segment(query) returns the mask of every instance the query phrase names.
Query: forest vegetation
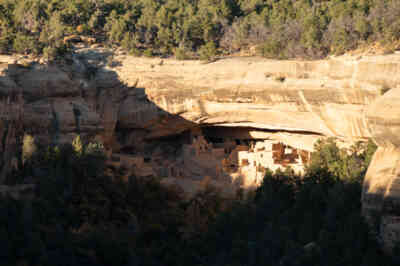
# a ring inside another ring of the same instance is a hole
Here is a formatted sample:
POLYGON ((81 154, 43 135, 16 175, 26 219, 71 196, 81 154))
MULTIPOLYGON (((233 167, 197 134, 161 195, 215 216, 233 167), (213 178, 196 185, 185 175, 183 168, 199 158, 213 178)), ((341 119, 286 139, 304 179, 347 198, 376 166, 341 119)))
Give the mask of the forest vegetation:
POLYGON ((196 265, 305 265, 358 265, 398 265, 399 256, 388 257, 381 250, 379 244, 361 215, 360 202, 363 177, 376 147, 372 142, 357 145, 349 150, 340 150, 332 140, 319 142, 304 176, 297 175, 290 170, 273 173, 267 172, 261 186, 253 192, 244 193, 240 189, 236 196, 226 197, 213 187, 206 187, 188 200, 178 188, 162 186, 157 178, 141 179, 131 176, 128 181, 121 179, 122 173, 106 171, 105 158, 97 145, 84 145, 78 141, 71 145, 48 148, 25 148, 23 166, 10 177, 8 184, 21 184, 28 180, 36 184, 35 198, 27 200, 2 197, 0 201, 0 260, 3 265, 64 266, 102 265, 106 266, 161 265, 181 266, 196 265))
POLYGON ((55 58, 67 52, 70 44, 64 41, 66 36, 80 35, 92 38, 103 45, 122 47, 134 55, 159 56, 174 56, 179 59, 194 58, 208 59, 218 55, 230 55, 242 50, 255 48, 259 55, 271 58, 322 58, 331 54, 340 54, 366 44, 380 42, 388 52, 396 48, 393 44, 400 39, 400 0, 0 0, 0 53, 42 54, 49 58, 55 58))
MULTIPOLYGON (((326 266, 347 265, 367 266, 400 265, 400 244, 395 249, 392 257, 384 254, 377 239, 361 215, 361 194, 363 179, 376 147, 372 142, 359 143, 348 150, 338 148, 333 140, 319 141, 303 176, 289 170, 266 173, 261 186, 249 193, 239 189, 234 197, 225 195, 210 185, 188 199, 178 187, 163 186, 157 177, 145 179, 131 176, 126 180, 123 170, 109 168, 101 146, 97 143, 84 144, 78 138, 71 144, 48 147, 35 147, 33 138, 26 138, 18 167, 6 180, 7 185, 35 184, 33 198, 0 196, 0 266, 139 266, 164 265, 179 266, 264 265, 301 266, 322 265, 326 266)), ((322 58, 330 54, 340 54, 365 44, 379 42, 390 50, 393 44, 400 39, 400 0, 99 0, 0 0, 0 53, 18 53, 57 59, 71 52, 70 36, 86 36, 105 46, 120 47, 135 55, 209 59, 221 55, 229 55, 255 47, 260 55, 270 58, 322 58)))

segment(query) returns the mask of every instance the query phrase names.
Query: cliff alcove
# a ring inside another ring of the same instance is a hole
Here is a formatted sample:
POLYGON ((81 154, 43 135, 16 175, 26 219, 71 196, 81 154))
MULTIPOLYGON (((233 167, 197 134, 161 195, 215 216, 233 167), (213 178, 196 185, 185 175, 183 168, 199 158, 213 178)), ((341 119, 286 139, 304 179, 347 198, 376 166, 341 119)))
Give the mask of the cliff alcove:
MULTIPOLYGON (((142 141, 141 145, 122 147, 118 153, 113 153, 113 159, 111 164, 114 168, 121 167, 132 170, 128 173, 141 177, 154 176, 161 178, 163 183, 170 184, 176 184, 183 187, 185 191, 192 192, 210 183, 220 188, 226 192, 232 192, 241 187, 247 188, 256 187, 260 184, 267 169, 274 170, 279 168, 283 170, 290 166, 295 172, 302 172, 309 159, 311 150, 306 147, 301 150, 301 145, 291 146, 285 142, 285 137, 300 138, 304 135, 276 131, 260 130, 249 128, 214 126, 204 126, 191 128, 181 133, 142 141)), ((321 136, 309 135, 316 138, 321 136)))

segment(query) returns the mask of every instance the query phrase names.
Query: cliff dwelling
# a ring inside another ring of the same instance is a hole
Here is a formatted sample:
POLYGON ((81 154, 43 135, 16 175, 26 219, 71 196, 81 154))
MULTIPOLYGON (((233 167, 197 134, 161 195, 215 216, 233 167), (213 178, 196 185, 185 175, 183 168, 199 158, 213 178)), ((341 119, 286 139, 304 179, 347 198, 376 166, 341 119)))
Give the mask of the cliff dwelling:
POLYGON ((259 186, 268 168, 273 171, 280 169, 291 168, 296 172, 302 173, 310 158, 310 152, 306 149, 301 149, 291 146, 276 138, 278 132, 264 131, 259 131, 257 139, 250 135, 255 129, 247 128, 221 127, 203 127, 190 130, 177 135, 157 139, 149 141, 140 147, 122 150, 119 154, 113 154, 114 159, 113 165, 126 168, 131 170, 130 174, 143 177, 154 176, 162 178, 163 182, 177 183, 187 191, 210 182, 231 189, 241 187, 247 188, 259 186))

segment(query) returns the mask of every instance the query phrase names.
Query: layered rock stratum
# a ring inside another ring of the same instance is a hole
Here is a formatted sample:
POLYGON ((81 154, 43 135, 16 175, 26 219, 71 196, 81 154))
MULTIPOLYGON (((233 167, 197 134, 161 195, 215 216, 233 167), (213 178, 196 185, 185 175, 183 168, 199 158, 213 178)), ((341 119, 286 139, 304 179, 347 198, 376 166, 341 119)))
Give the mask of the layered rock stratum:
POLYGON ((177 185, 190 194, 198 188, 211 183, 230 193, 239 187, 249 187, 258 185, 266 168, 276 169, 290 166, 299 172, 307 162, 316 140, 327 137, 335 137, 345 145, 372 137, 379 146, 366 177, 363 194, 363 211, 370 220, 377 215, 381 220, 379 234, 389 248, 395 240, 400 238, 398 177, 400 172, 400 107, 399 103, 400 55, 353 57, 339 57, 318 61, 280 61, 257 58, 225 58, 214 62, 180 61, 169 59, 131 57, 123 54, 116 55, 105 49, 81 48, 63 64, 42 64, 29 59, 20 60, 14 56, 0 56, 0 135, 1 167, 0 178, 2 183, 13 167, 17 168, 23 135, 32 135, 39 144, 56 144, 70 142, 79 134, 85 142, 100 141, 105 145, 110 169, 125 169, 127 179, 131 175, 144 177, 151 176, 162 178, 162 183, 177 185))

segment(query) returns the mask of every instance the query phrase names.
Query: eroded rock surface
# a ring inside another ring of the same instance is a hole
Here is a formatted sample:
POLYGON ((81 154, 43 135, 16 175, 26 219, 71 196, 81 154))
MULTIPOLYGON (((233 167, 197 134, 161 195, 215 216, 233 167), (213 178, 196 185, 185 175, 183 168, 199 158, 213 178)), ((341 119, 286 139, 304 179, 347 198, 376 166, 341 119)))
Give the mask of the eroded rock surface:
MULTIPOLYGON (((176 61, 164 60, 163 64, 158 63, 159 59, 136 59, 128 57, 122 60, 123 67, 116 69, 119 75, 127 84, 137 83, 139 88, 145 88, 148 99, 159 107, 171 114, 178 114, 186 120, 201 124, 236 126, 244 126, 257 128, 307 132, 350 139, 370 137, 362 115, 363 107, 373 101, 378 95, 380 87, 393 85, 398 81, 393 80, 392 67, 388 71, 391 77, 387 81, 376 72, 385 65, 392 66, 386 62, 349 59, 334 59, 326 61, 304 62, 238 58, 226 59, 209 64, 202 64, 196 61, 176 61), (376 68, 374 74, 368 73, 373 64, 376 68)), ((132 118, 152 107, 143 105, 137 110, 121 108, 121 123, 127 127, 132 122, 132 118)), ((136 100, 128 97, 122 105, 131 106, 136 100)))
MULTIPOLYGON (((47 144, 69 142, 78 134, 86 141, 99 140, 103 142, 109 157, 109 166, 114 169, 125 168, 127 175, 163 177, 163 183, 180 185, 187 191, 194 191, 205 184, 212 183, 227 190, 242 186, 255 186, 261 181, 264 169, 290 166, 301 172, 316 140, 325 137, 336 137, 347 143, 371 137, 370 128, 364 114, 365 108, 381 95, 381 89, 396 88, 400 78, 400 55, 367 58, 343 57, 320 61, 277 61, 258 58, 229 58, 206 64, 199 61, 178 61, 170 59, 156 59, 138 58, 121 55, 110 58, 113 54, 105 49, 83 49, 79 50, 62 65, 47 65, 26 61, 21 63, 13 57, 1 56, 0 94, 3 100, 2 130, 11 136, 8 143, 1 143, 3 150, 13 150, 20 134, 5 129, 5 125, 15 124, 16 129, 34 136, 37 141, 47 144)), ((9 153, 2 169, 9 169, 15 162, 18 153, 9 153)))
POLYGON ((370 223, 376 228, 376 232, 389 251, 393 248, 396 242, 400 240, 400 88, 391 90, 371 104, 368 108, 366 115, 373 138, 379 147, 373 158, 365 178, 362 203, 365 216, 369 218, 370 223))

